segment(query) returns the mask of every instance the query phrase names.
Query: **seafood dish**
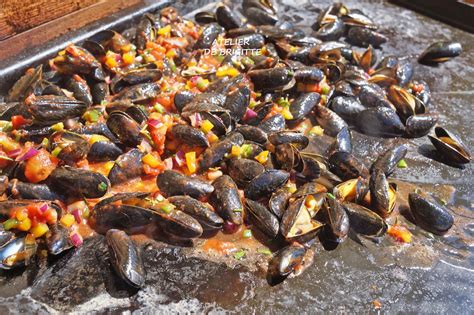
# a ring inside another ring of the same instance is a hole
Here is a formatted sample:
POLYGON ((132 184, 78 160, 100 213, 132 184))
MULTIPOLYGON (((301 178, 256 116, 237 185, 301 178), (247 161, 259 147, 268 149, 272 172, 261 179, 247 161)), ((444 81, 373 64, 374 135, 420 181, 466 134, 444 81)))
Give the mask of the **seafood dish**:
MULTIPOLYGON (((267 259, 266 280, 273 286, 298 275, 311 266, 316 242, 331 251, 348 238, 362 238, 377 242, 386 235, 402 242, 411 242, 411 233, 397 221, 399 197, 407 198, 410 209, 403 215, 422 229, 434 235, 443 235, 455 224, 452 211, 428 192, 418 189, 403 197, 391 177, 396 168, 406 168, 407 146, 394 142, 369 165, 353 153, 352 136, 355 132, 378 138, 411 138, 428 137, 440 158, 449 165, 460 167, 471 162, 470 150, 457 135, 438 124, 438 117, 431 105, 431 92, 427 83, 416 78, 413 62, 435 67, 460 55, 463 47, 457 42, 437 41, 417 56, 397 57, 383 54, 380 49, 389 39, 378 26, 360 10, 336 3, 322 9, 315 18, 310 35, 279 17, 278 5, 270 0, 243 0, 242 15, 232 6, 220 3, 214 12, 201 11, 189 20, 172 7, 144 14, 136 24, 122 32, 103 30, 83 42, 69 45, 46 63, 27 70, 13 85, 0 104, 0 223, 0 269, 27 268, 41 252, 53 257, 78 249, 94 233, 105 235, 110 267, 123 283, 137 290, 147 285, 147 273, 139 247, 131 236, 139 234, 174 246, 199 247, 224 235, 239 235, 259 242, 259 252, 267 259), (317 150, 321 138, 331 142, 327 150, 317 150)), ((245 249, 225 253, 240 261, 246 254, 245 249)))

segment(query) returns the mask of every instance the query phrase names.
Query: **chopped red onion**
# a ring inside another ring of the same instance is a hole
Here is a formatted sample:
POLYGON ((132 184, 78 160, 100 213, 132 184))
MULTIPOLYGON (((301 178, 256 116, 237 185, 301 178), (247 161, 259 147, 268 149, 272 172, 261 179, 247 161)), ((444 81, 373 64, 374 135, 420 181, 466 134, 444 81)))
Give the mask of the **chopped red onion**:
POLYGON ((202 118, 200 114, 199 113, 195 113, 189 117, 191 124, 195 128, 200 126, 202 121, 202 118))
POLYGON ((43 213, 47 211, 48 207, 48 205, 46 204, 44 204, 40 207, 40 211, 43 213))
POLYGON ((186 163, 185 159, 185 155, 182 151, 178 151, 175 156, 174 159, 175 163, 180 167, 184 165, 186 163))
POLYGON ((74 209, 71 213, 75 218, 76 221, 79 225, 82 221, 82 217, 79 209, 74 209))
POLYGON ((154 128, 158 128, 162 126, 163 124, 159 120, 153 119, 149 119, 148 121, 148 125, 154 128))
POLYGON ((19 156, 21 154, 22 150, 19 148, 17 149, 15 149, 8 152, 7 155, 10 158, 15 158, 19 156))
POLYGON ((258 114, 256 112, 249 108, 248 107, 244 116, 243 120, 246 120, 251 119, 257 117, 258 114))
POLYGON ((71 242, 75 247, 78 247, 82 245, 83 244, 83 240, 81 236, 77 233, 75 233, 70 236, 71 242))
POLYGON ((30 148, 25 154, 18 158, 16 159, 19 161, 24 161, 29 159, 33 157, 39 153, 39 151, 38 150, 34 148, 30 148))

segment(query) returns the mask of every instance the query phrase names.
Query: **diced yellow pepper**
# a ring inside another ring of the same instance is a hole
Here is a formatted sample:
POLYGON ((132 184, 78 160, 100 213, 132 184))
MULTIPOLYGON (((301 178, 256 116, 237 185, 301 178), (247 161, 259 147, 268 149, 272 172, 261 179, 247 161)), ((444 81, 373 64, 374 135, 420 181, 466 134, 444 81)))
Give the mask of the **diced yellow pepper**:
POLYGON ((216 76, 218 77, 222 77, 227 75, 227 67, 219 67, 216 72, 216 76))
POLYGON ((175 55, 176 57, 176 51, 173 49, 169 50, 166 54, 166 57, 170 59, 174 57, 175 55))
POLYGON ((115 162, 113 161, 109 161, 105 163, 103 167, 105 173, 103 174, 107 175, 115 164, 115 162))
POLYGON ((5 138, 0 139, 0 145, 2 146, 3 150, 8 152, 16 149, 19 148, 19 144, 10 139, 5 137, 5 138))
POLYGON ((121 49, 123 53, 127 53, 131 51, 132 47, 132 45, 130 44, 128 44, 123 46, 122 45, 121 49))
POLYGON ((31 228, 30 231, 35 237, 36 238, 38 238, 42 236, 49 231, 49 228, 47 224, 43 223, 38 223, 38 224, 31 228))
POLYGON ((237 69, 233 68, 231 68, 227 70, 227 75, 234 77, 240 74, 240 73, 237 69))
POLYGON ((127 65, 133 64, 134 60, 135 62, 135 58, 134 56, 131 52, 127 52, 122 55, 123 62, 127 65))
POLYGON ((91 136, 88 141, 90 145, 91 145, 97 142, 104 141, 108 141, 108 138, 104 136, 96 134, 95 134, 91 136))
POLYGON ((50 128, 55 131, 60 131, 64 129, 64 124, 62 122, 58 122, 60 123, 53 124, 50 128))
POLYGON ((269 151, 265 150, 258 154, 255 158, 259 163, 264 164, 267 162, 269 154, 269 151))
POLYGON ((190 173, 195 173, 196 171, 196 154, 193 150, 193 152, 189 152, 185 154, 185 157, 187 166, 190 173))
POLYGON ((285 120, 292 120, 293 118, 293 116, 289 109, 286 107, 282 109, 281 113, 285 120))
POLYGON ((32 223, 31 221, 28 217, 21 221, 20 221, 17 227, 20 231, 26 231, 30 230, 32 223))
POLYGON ((17 210, 15 214, 15 216, 18 221, 22 221, 26 219, 27 217, 28 219, 28 213, 25 211, 21 211, 17 210))
POLYGON ((69 214, 66 214, 61 218, 60 223, 67 228, 71 227, 75 222, 75 217, 71 214, 67 213, 69 214))
POLYGON ((319 126, 315 126, 309 131, 309 135, 318 136, 322 136, 324 132, 324 129, 319 126))
POLYGON ((171 29, 171 25, 168 25, 164 27, 159 29, 157 33, 159 35, 165 36, 169 34, 170 34, 171 29))
POLYGON ((201 125, 201 129, 205 134, 206 132, 206 134, 212 130, 214 126, 210 121, 206 119, 206 120, 203 121, 201 125))
POLYGON ((115 57, 110 57, 106 58, 106 59, 105 63, 107 67, 112 69, 113 68, 117 67, 118 64, 116 60, 115 61, 115 57))
POLYGON ((160 161, 153 155, 154 154, 148 153, 142 159, 143 162, 153 168, 155 168, 159 166, 160 165, 160 161))
POLYGON ((218 141, 219 139, 219 138, 216 134, 212 133, 208 135, 208 139, 210 143, 214 143, 218 141))
POLYGON ((231 151, 231 155, 235 157, 239 157, 241 154, 241 147, 239 146, 233 145, 231 151))

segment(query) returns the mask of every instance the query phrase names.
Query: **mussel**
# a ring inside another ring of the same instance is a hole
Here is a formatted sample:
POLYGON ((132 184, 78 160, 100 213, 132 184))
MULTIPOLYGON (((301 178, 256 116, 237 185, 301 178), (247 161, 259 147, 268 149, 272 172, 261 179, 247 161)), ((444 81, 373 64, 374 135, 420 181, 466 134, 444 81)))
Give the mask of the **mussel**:
POLYGON ((116 229, 112 229, 107 232, 106 237, 111 264, 116 273, 129 285, 135 288, 142 288, 145 284, 145 272, 140 252, 129 236, 124 232, 116 229))
POLYGON ((471 157, 470 153, 467 148, 463 143, 458 137, 442 127, 435 127, 435 136, 428 135, 428 137, 439 153, 449 161, 453 163, 460 164, 465 164, 470 163, 471 157))
POLYGON ((437 202, 432 198, 415 193, 410 193, 408 199, 410 208, 410 212, 416 224, 425 230, 438 235, 443 235, 451 228, 454 222, 454 219, 449 210, 437 202))

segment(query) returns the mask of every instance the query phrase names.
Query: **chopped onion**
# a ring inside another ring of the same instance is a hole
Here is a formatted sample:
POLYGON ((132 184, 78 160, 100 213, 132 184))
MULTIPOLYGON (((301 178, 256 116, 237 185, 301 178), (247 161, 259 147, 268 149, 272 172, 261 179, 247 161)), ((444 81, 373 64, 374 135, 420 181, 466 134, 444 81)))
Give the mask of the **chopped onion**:
POLYGON ((71 242, 75 247, 78 247, 82 245, 83 244, 83 240, 81 236, 77 233, 75 233, 70 236, 71 242))
POLYGON ((256 112, 249 108, 247 108, 246 112, 243 119, 246 120, 251 119, 257 117, 258 114, 256 112))
POLYGON ((174 159, 175 163, 180 167, 181 167, 186 163, 185 159, 185 155, 182 151, 178 151, 175 156, 174 159))
POLYGON ((16 159, 19 161, 24 161, 29 159, 33 157, 39 153, 39 150, 38 150, 34 148, 30 148, 25 154, 18 158, 16 159))
POLYGON ((75 218, 76 221, 79 225, 82 221, 82 217, 79 209, 74 209, 71 213, 75 218))
POLYGON ((170 157, 168 158, 163 161, 165 165, 166 169, 172 169, 173 167, 173 158, 170 157))
POLYGON ((148 125, 152 127, 157 128, 161 127, 163 124, 159 120, 153 119, 149 119, 148 121, 148 125))
POLYGON ((48 206, 49 205, 45 204, 41 206, 40 209, 42 213, 46 212, 48 208, 48 206))
POLYGON ((202 118, 200 114, 199 113, 195 113, 189 117, 191 124, 195 128, 200 126, 202 121, 202 118))

